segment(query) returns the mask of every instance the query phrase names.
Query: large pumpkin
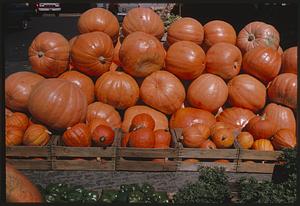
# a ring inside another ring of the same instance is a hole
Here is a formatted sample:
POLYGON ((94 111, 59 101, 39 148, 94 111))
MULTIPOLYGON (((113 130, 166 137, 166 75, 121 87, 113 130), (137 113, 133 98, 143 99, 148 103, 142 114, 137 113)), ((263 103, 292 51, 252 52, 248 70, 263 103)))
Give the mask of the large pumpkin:
POLYGON ((217 43, 210 47, 206 54, 206 68, 205 70, 209 73, 215 74, 221 76, 224 80, 228 80, 239 74, 242 62, 242 55, 239 49, 234 45, 228 43, 220 42, 222 43, 217 43))
POLYGON ((218 110, 226 101, 228 96, 228 89, 226 84, 223 79, 213 74, 206 73, 201 75, 191 83, 188 89, 187 96, 187 98, 190 104, 194 107, 212 112, 214 112, 218 110))
POLYGON ((254 139, 256 140, 259 139, 269 139, 276 133, 277 129, 275 125, 271 120, 267 119, 266 120, 266 115, 262 115, 264 116, 256 116, 251 119, 248 123, 245 128, 245 130, 252 134, 254 139))
POLYGON ((187 108, 181 108, 174 113, 173 114, 171 117, 170 122, 170 128, 183 128, 188 127, 194 124, 198 123, 206 125, 210 127, 216 122, 216 120, 213 114, 207 111, 200 109, 193 108, 189 107, 185 107, 187 108))
POLYGON ((56 129, 64 129, 84 120, 86 115, 87 107, 87 101, 83 93, 79 87, 68 81, 63 79, 46 79, 37 84, 34 88, 30 95, 29 100, 28 108, 33 117, 37 120, 41 122, 49 127, 56 129))
POLYGON ((62 73, 68 68, 69 64, 69 54, 70 48, 68 40, 64 38, 61 34, 53 32, 43 32, 37 35, 31 44, 28 51, 29 61, 31 65, 33 70, 38 73, 45 77, 56 77, 62 73))
POLYGON ((134 32, 138 31, 147 33, 156 37, 160 40, 164 33, 164 26, 163 22, 158 14, 155 13, 152 9, 148 8, 144 8, 140 7, 141 8, 134 8, 130 10, 124 18, 122 24, 122 32, 124 36, 126 36, 134 32))
POLYGON ((169 45, 171 45, 176 42, 181 41, 188 41, 193 42, 199 45, 201 45, 204 38, 204 30, 202 24, 194 18, 185 17, 183 18, 178 19, 169 26, 167 33, 167 41, 169 45))
POLYGON ((291 130, 287 129, 281 129, 280 131, 279 129, 271 140, 272 143, 275 148, 276 149, 293 148, 296 146, 297 140, 295 135, 291 130))
POLYGON ((295 46, 296 47, 291 47, 287 49, 283 52, 282 58, 281 73, 292 73, 297 74, 298 69, 297 62, 297 47, 295 46))
POLYGON ((94 119, 96 118, 100 118, 105 120, 112 128, 120 128, 121 126, 121 118, 119 113, 110 105, 100 102, 95 102, 89 105, 88 105, 87 109, 86 122, 89 123, 94 119))
POLYGON ((105 33, 101 32, 90 32, 92 33, 87 33, 79 35, 75 41, 71 49, 71 57, 72 63, 76 69, 86 74, 86 75, 98 77, 105 72, 109 70, 112 62, 114 49, 112 41, 109 36, 105 33))
POLYGON ((59 76, 59 78, 68 80, 69 81, 80 87, 80 88, 86 97, 87 99, 87 103, 89 104, 93 102, 94 102, 95 95, 94 94, 94 84, 92 80, 87 76, 79 72, 75 71, 68 71, 59 76))
POLYGON ((271 25, 265 23, 263 22, 255 21, 246 25, 239 33, 237 39, 237 46, 241 49, 242 53, 245 53, 250 50, 256 47, 262 46, 266 47, 270 47, 277 50, 279 46, 280 38, 278 31, 271 25))
POLYGON ((228 83, 228 99, 231 105, 235 106, 236 107, 240 107, 252 110, 252 111, 256 112, 263 108, 266 102, 266 88, 260 81, 253 77, 247 74, 241 74, 231 79, 228 83))
POLYGON ((35 73, 24 71, 20 72, 17 72, 10 75, 5 79, 5 106, 16 111, 27 111, 28 99, 33 87, 39 82, 45 78, 35 73))
POLYGON ((168 120, 166 116, 162 113, 151 108, 146 106, 137 105, 129 108, 125 111, 123 120, 122 124, 122 128, 123 132, 127 133, 128 132, 131 125, 132 119, 137 115, 143 113, 145 113, 149 115, 153 118, 155 122, 155 126, 154 130, 163 129, 168 129, 168 120))
POLYGON ((273 102, 279 103, 289 107, 293 109, 297 109, 297 75, 292 73, 283 73, 274 78, 267 90, 269 99, 273 102))
POLYGON ((80 18, 79 18, 77 26, 80 33, 85 33, 94 32, 96 31, 103 32, 110 36, 113 41, 116 41, 119 35, 119 23, 117 18, 108 10, 101 8, 93 8, 88 10, 81 14, 80 18))
POLYGON ((118 109, 125 109, 131 106, 135 105, 139 97, 139 87, 136 81, 129 75, 123 72, 113 71, 108 71, 98 78, 95 85, 95 94, 98 100, 102 102, 113 106, 118 109))
POLYGON ((122 44, 120 49, 119 54, 120 61, 125 72, 126 72, 135 77, 144 77, 152 73, 152 72, 160 70, 164 65, 164 61, 166 52, 161 44, 158 39, 149 34, 142 32, 133 32, 125 38, 122 44))
POLYGON ((198 77, 203 71, 205 68, 205 54, 202 48, 198 45, 192 42, 186 41, 179 41, 170 46, 170 47, 167 52, 166 57, 166 70, 174 74, 181 79, 188 80, 194 79, 198 77))
POLYGON ((223 111, 216 117, 217 121, 228 123, 232 125, 240 128, 244 128, 251 118, 255 117, 255 114, 250 110, 238 107, 230 107, 232 108, 227 108, 223 111))
POLYGON ((140 88, 140 95, 143 101, 148 105, 162 112, 167 114, 171 114, 180 108, 183 103, 185 99, 185 91, 184 87, 178 78, 172 74, 166 71, 157 71, 145 78, 140 88))

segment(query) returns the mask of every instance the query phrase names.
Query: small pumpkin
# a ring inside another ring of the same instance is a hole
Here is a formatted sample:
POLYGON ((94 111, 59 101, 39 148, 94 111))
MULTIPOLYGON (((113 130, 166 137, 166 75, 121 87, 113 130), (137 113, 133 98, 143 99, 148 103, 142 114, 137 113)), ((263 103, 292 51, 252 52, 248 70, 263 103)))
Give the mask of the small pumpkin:
POLYGON ((260 140, 255 140, 252 146, 252 149, 260 151, 274 151, 274 148, 270 140, 266 139, 258 139, 260 140))
POLYGON ((24 130, 21 129, 21 128, 13 126, 6 126, 5 133, 5 145, 8 146, 14 146, 21 145, 22 143, 23 136, 24 134, 24 130))
POLYGON ((37 124, 32 124, 34 125, 29 126, 25 132, 24 135, 23 139, 23 143, 24 145, 33 146, 43 146, 47 144, 49 142, 51 133, 48 130, 45 126, 37 124))
POLYGON ((122 137, 121 143, 121 147, 127 147, 130 136, 130 133, 125 133, 122 137))
POLYGON ((92 134, 92 143, 94 146, 103 147, 111 146, 113 143, 115 135, 115 133, 111 127, 104 125, 98 125, 94 130, 92 134))
POLYGON ((183 136, 182 142, 185 147, 194 148, 199 148, 202 143, 206 140, 207 140, 210 135, 210 130, 208 126, 203 124, 194 124, 189 127, 185 127, 182 132, 182 136, 183 136))
POLYGON ((129 131, 134 131, 141 128, 151 128, 149 129, 154 130, 155 126, 155 122, 151 115, 150 115, 146 113, 140 113, 133 117, 129 131))
POLYGON ((92 134, 96 127, 100 125, 104 125, 109 126, 109 124, 105 119, 99 118, 95 118, 91 120, 88 124, 88 125, 90 129, 90 133, 92 134))
POLYGON ((170 146, 171 140, 172 138, 170 132, 166 130, 160 129, 159 130, 155 130, 154 132, 155 138, 155 143, 154 148, 169 148, 170 146))
POLYGON ((281 129, 279 130, 278 130, 271 140, 272 143, 275 149, 279 149, 290 148, 294 148, 296 145, 297 141, 296 137, 292 131, 288 129, 281 129))
POLYGON ((200 148, 205 149, 216 149, 217 148, 214 142, 209 139, 205 140, 200 146, 200 148))
POLYGON ((298 73, 297 58, 297 47, 295 46, 296 47, 291 47, 287 49, 283 52, 282 58, 281 73, 292 73, 296 74, 298 73))
POLYGON ((67 129, 63 134, 62 138, 64 145, 68 146, 77 147, 87 147, 91 146, 91 136, 90 129, 86 124, 82 123, 78 123, 71 127, 67 128, 67 129))
POLYGON ((24 131, 26 130, 28 126, 29 120, 26 114, 20 112, 16 112, 12 114, 6 118, 6 126, 11 127, 17 127, 23 130, 24 131))
POLYGON ((130 133, 129 142, 128 142, 130 147, 143 148, 153 148, 155 144, 155 136, 153 130, 152 130, 149 128, 142 128, 137 130, 136 130, 130 133))
POLYGON ((254 142, 254 138, 253 138, 252 134, 251 134, 248 132, 241 132, 237 137, 237 141, 239 145, 242 149, 250 149, 252 146, 254 142))
POLYGON ((228 129, 224 128, 216 131, 212 136, 212 140, 215 144, 217 148, 229 148, 233 145, 234 141, 235 138, 234 133, 232 129, 228 129))
POLYGON ((217 122, 215 122, 210 128, 210 132, 212 136, 217 130, 225 128, 226 129, 235 129, 234 125, 227 123, 219 121, 217 122))

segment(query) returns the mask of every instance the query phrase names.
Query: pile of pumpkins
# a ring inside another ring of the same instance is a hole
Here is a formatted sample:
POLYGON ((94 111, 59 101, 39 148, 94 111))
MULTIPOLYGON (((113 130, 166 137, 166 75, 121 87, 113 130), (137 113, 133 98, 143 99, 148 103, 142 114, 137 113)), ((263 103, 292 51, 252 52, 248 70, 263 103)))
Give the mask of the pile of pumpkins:
MULTIPOLYGON (((123 128, 122 146, 145 148, 170 147, 170 128, 183 128, 181 142, 185 147, 196 148, 232 148, 235 140, 241 148, 268 151, 296 146, 296 122, 294 113, 297 105, 297 47, 287 48, 284 52, 280 46, 280 34, 272 25, 257 21, 249 23, 237 34, 233 26, 222 20, 209 21, 203 26, 198 20, 187 17, 177 19, 166 29, 159 15, 149 8, 133 8, 126 15, 120 27, 118 20, 110 11, 100 8, 94 8, 82 13, 77 24, 79 34, 69 41, 59 33, 51 32, 42 32, 33 39, 28 51, 30 63, 34 72, 16 72, 5 79, 5 93, 6 107, 16 112, 23 112, 31 116, 33 120, 47 127, 52 131, 63 132, 62 138, 65 145, 72 146, 110 146, 114 140, 113 128, 123 128), (166 42, 160 41, 166 34, 166 42)), ((9 126, 5 137, 9 139, 9 126)))

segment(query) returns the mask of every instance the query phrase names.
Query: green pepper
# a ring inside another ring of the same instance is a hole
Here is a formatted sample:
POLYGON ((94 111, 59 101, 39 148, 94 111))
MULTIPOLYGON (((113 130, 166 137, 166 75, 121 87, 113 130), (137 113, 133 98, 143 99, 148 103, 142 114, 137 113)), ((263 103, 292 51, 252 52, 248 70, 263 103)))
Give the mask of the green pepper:
POLYGON ((99 199, 99 194, 97 192, 93 191, 85 191, 84 195, 83 196, 83 203, 88 203, 97 202, 99 199))
POLYGON ((140 188, 138 184, 131 184, 127 185, 121 185, 120 188, 121 192, 131 192, 140 190, 140 188))
POLYGON ((169 200, 166 192, 154 192, 152 197, 153 197, 154 202, 159 203, 169 203, 169 200))
POLYGON ((128 201, 130 203, 143 203, 144 199, 144 194, 140 191, 134 191, 130 193, 129 192, 128 201))
POLYGON ((145 194, 150 194, 151 195, 154 191, 154 187, 147 183, 144 183, 141 188, 141 192, 143 192, 145 194))
POLYGON ((118 191, 116 190, 103 190, 102 193, 100 201, 104 203, 112 203, 116 200, 118 195, 118 191))
POLYGON ((116 202, 118 202, 127 203, 129 192, 124 192, 126 191, 122 192, 121 189, 117 195, 116 202))

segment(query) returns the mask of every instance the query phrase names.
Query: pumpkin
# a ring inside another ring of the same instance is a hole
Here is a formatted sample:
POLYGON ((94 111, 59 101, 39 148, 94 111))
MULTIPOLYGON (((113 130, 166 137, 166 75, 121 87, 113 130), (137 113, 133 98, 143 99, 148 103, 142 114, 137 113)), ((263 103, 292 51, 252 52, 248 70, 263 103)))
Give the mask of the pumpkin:
POLYGON ((6 118, 6 126, 11 127, 17 127, 23 130, 24 132, 27 128, 29 123, 29 120, 27 116, 26 115, 26 114, 18 112, 14 112, 16 113, 13 113, 6 118))
POLYGON ((86 115, 87 107, 87 101, 83 93, 79 87, 68 81, 63 79, 51 79, 43 80, 35 86, 33 90, 30 95, 29 100, 28 109, 34 118, 49 127, 56 129, 64 129, 68 127, 72 126, 80 122, 84 121, 86 115))
POLYGON ((185 80, 189 80, 197 78, 204 70, 205 68, 205 54, 203 50, 200 46, 195 43, 187 41, 180 41, 171 45, 167 51, 166 58, 165 63, 166 61, 166 70, 174 74, 179 78, 185 80))
POLYGON ((110 11, 103 8, 93 8, 86 11, 80 15, 77 26, 80 33, 101 32, 103 32, 107 34, 112 40, 116 41, 119 35, 119 23, 117 18, 110 11))
POLYGON ((217 121, 224 122, 232 125, 236 127, 243 128, 246 126, 250 119, 252 119, 256 115, 250 110, 238 107, 230 107, 232 108, 227 108, 222 112, 216 118, 217 121))
POLYGON ((221 160, 216 160, 213 162, 222 163, 230 163, 230 161, 225 159, 219 159, 221 160))
POLYGON ((235 76, 239 74, 242 62, 242 56, 241 52, 238 47, 229 43, 221 42, 222 43, 217 43, 210 47, 207 52, 206 55, 206 67, 205 71, 219 76, 225 80, 229 80, 231 79, 235 76))
POLYGON ((296 122, 295 117, 292 110, 289 108, 284 106, 278 105, 274 103, 269 103, 265 108, 263 113, 267 119, 273 122, 277 129, 277 131, 281 129, 289 129, 296 134, 296 122))
POLYGON ((254 142, 254 138, 253 138, 252 134, 251 134, 248 132, 241 132, 237 137, 237 141, 239 145, 242 149, 250 149, 252 146, 254 142))
POLYGON ((266 115, 265 114, 262 116, 256 116, 251 119, 248 123, 245 128, 245 131, 247 131, 252 134, 255 140, 260 139, 269 139, 276 133, 277 129, 274 123, 268 119, 266 119, 266 115))
POLYGON ((87 103, 90 104, 93 102, 94 102, 94 84, 91 78, 77 71, 67 71, 59 76, 60 79, 64 79, 69 81, 75 84, 80 87, 80 88, 86 97, 87 99, 87 103))
POLYGON ((69 54, 70 48, 68 40, 64 38, 61 34, 54 32, 42 32, 36 36, 32 42, 30 46, 28 51, 29 59, 30 65, 31 63, 32 70, 40 74, 45 77, 57 77, 67 69, 69 65, 69 54))
POLYGON ((231 105, 236 107, 240 107, 244 108, 249 109, 254 112, 256 112, 260 110, 265 106, 266 100, 266 87, 260 81, 253 77, 247 74, 240 74, 229 81, 227 85, 228 87, 228 100, 231 105))
POLYGON ((225 128, 228 129, 235 129, 235 127, 231 124, 223 122, 215 122, 210 128, 210 132, 212 136, 217 130, 225 128))
POLYGON ((187 99, 190 104, 194 107, 212 112, 214 112, 218 110, 226 101, 228 96, 228 89, 226 84, 222 78, 213 74, 206 73, 201 75, 191 83, 188 89, 187 94, 187 99))
POLYGON ((121 46, 121 42, 119 37, 117 43, 114 48, 113 63, 114 63, 119 66, 121 66, 121 63, 119 57, 119 53, 121 46))
POLYGON ((149 34, 142 32, 133 32, 124 39, 120 48, 119 55, 120 61, 124 71, 132 76, 137 77, 145 77, 152 73, 161 69, 164 65, 165 53, 166 53, 161 43, 156 38, 149 34))
POLYGON ((119 113, 111 106, 110 105, 99 102, 95 102, 89 105, 88 105, 87 109, 86 122, 89 123, 93 120, 91 119, 99 118, 103 119, 113 128, 120 128, 121 126, 121 118, 119 113))
POLYGON ((296 137, 293 132, 288 129, 279 129, 271 140, 272 143, 275 149, 279 149, 290 148, 294 148, 296 145, 296 137))
POLYGON ((140 88, 140 96, 143 101, 148 105, 166 114, 171 114, 178 110, 184 102, 186 94, 185 89, 183 85, 179 79, 174 75, 166 71, 157 71, 146 77, 143 81, 140 88))
POLYGON ((12 126, 6 126, 5 133, 5 145, 8 146, 14 146, 21 145, 22 143, 23 136, 24 134, 24 130, 18 127, 12 126))
POLYGON ((114 140, 115 134, 112 128, 108 126, 104 125, 98 125, 94 130, 92 134, 92 143, 94 146, 105 147, 112 145, 112 144, 114 140))
POLYGON ((146 113, 140 113, 133 117, 129 131, 133 131, 142 128, 151 128, 149 129, 154 130, 155 126, 155 122, 151 115, 150 115, 146 113))
POLYGON ((155 13, 152 9, 139 7, 140 8, 136 8, 130 9, 126 16, 124 18, 122 24, 122 32, 125 37, 134 32, 144 32, 150 35, 152 35, 159 39, 161 39, 164 34, 164 24, 159 15, 155 13))
POLYGON ((183 160, 184 163, 193 164, 197 163, 200 161, 197 159, 190 159, 192 158, 183 160))
POLYGON ((170 121, 170 128, 183 128, 188 127, 192 125, 197 123, 204 124, 210 127, 211 126, 216 122, 216 120, 213 114, 207 111, 200 109, 199 109, 188 107, 184 108, 181 108, 174 113, 172 115, 170 121))
POLYGON ((91 120, 88 124, 88 125, 90 129, 90 133, 92 134, 96 127, 100 125, 102 125, 109 126, 108 122, 104 119, 100 118, 95 118, 91 120))
POLYGON ((262 46, 266 47, 270 47, 276 50, 279 46, 280 38, 278 31, 271 25, 259 21, 255 21, 246 25, 239 33, 237 39, 237 46, 241 49, 242 53, 245 53, 250 50, 256 47, 262 46))
POLYGON ((50 138, 51 132, 49 132, 47 128, 42 125, 36 124, 32 124, 32 125, 28 127, 24 134, 23 140, 23 144, 25 145, 32 146, 43 146, 47 144, 49 142, 50 138))
POLYGON ((268 90, 267 90, 270 101, 284 105, 289 107, 293 109, 297 109, 297 75, 292 73, 283 73, 274 78, 273 80, 268 87, 268 90))
POLYGON ((72 63, 76 69, 89 76, 99 77, 101 75, 105 72, 109 70, 112 62, 114 49, 112 41, 109 36, 105 33, 101 32, 92 32, 90 33, 85 33, 78 36, 73 45, 71 49, 71 57, 72 63))
POLYGON ((203 48, 206 50, 210 48, 213 45, 217 43, 223 42, 235 45, 236 43, 236 39, 237 37, 235 29, 228 23, 224 21, 218 20, 212 20, 214 21, 210 21, 204 25, 204 37, 203 48))
MULTIPOLYGON (((69 41, 70 51, 74 43, 78 36, 75 36, 69 40, 69 41)), ((74 65, 73 67, 71 56, 70 58, 69 63, 69 70, 70 70, 74 69, 74 65)))
POLYGON ((127 109, 124 114, 124 116, 122 124, 122 131, 126 133, 127 132, 129 131, 131 124, 133 118, 137 115, 143 113, 149 114, 154 120, 155 122, 155 126, 154 130, 163 129, 168 129, 168 120, 166 116, 164 114, 149 107, 140 105, 136 105, 127 109))
POLYGON ((167 41, 169 45, 171 45, 176 42, 181 41, 188 41, 193 42, 196 44, 201 45, 204 38, 204 29, 201 23, 195 19, 194 18, 184 17, 185 18, 180 18, 173 22, 169 27, 167 31, 167 41))
POLYGON ((281 73, 292 73, 297 74, 298 69, 297 62, 297 47, 295 46, 296 47, 291 47, 287 49, 283 52, 282 58, 281 73))
POLYGON ((35 73, 24 71, 20 72, 17 72, 10 75, 5 79, 5 104, 7 107, 16 111, 26 111, 27 109, 28 103, 28 99, 33 87, 39 82, 45 78, 40 75, 35 73))
POLYGON ((172 138, 170 132, 168 130, 158 129, 160 130, 155 130, 154 133, 155 139, 155 143, 154 148, 169 148, 171 141, 172 138))
POLYGON ((130 147, 143 148, 153 148, 155 144, 155 136, 153 130, 152 130, 149 128, 142 128, 137 130, 136 130, 130 133, 129 142, 128 142, 130 147))
POLYGON ((252 149, 259 151, 274 151, 273 145, 272 144, 270 140, 266 139, 258 139, 260 140, 255 140, 252 146, 252 149))
POLYGON ((199 147, 203 149, 216 149, 217 148, 214 142, 208 139, 204 141, 199 147))
POLYGON ((78 123, 78 124, 68 128, 67 129, 63 134, 62 138, 64 145, 68 146, 77 147, 87 147, 91 146, 91 136, 90 129, 86 124, 82 123, 78 123))
POLYGON ((121 143, 121 147, 127 147, 128 142, 130 137, 130 133, 125 133, 122 137, 121 143))
POLYGON ((270 47, 254 47, 256 48, 252 49, 246 53, 243 57, 242 66, 243 71, 257 78, 261 81, 266 84, 267 83, 274 79, 279 73, 281 65, 281 57, 278 51, 270 47))
POLYGON ((228 148, 232 146, 235 138, 234 133, 232 129, 223 128, 216 131, 212 136, 212 140, 215 144, 217 148, 228 148))
POLYGON ((95 85, 95 94, 98 100, 104 103, 111 105, 117 109, 125 109, 135 105, 139 97, 139 87, 136 81, 129 75, 123 72, 115 71, 108 71, 98 78, 95 85))
POLYGON ((207 140, 210 135, 210 130, 208 126, 203 124, 193 124, 193 125, 183 128, 182 135, 183 137, 182 142, 185 147, 194 148, 199 148, 202 143, 206 140, 207 140))

